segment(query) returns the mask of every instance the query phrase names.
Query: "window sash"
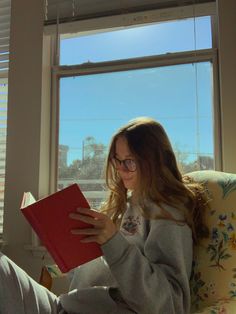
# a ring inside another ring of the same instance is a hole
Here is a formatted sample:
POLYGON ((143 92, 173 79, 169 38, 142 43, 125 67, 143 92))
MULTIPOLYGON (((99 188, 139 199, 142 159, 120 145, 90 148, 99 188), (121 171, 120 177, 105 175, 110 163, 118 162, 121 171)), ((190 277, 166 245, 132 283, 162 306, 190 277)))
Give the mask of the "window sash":
MULTIPOLYGON (((191 52, 175 53, 165 55, 130 59, 97 63, 93 64, 87 64, 72 66, 53 66, 53 76, 52 80, 53 84, 52 111, 52 132, 51 141, 52 145, 51 147, 52 151, 51 158, 51 189, 55 191, 57 188, 57 179, 58 163, 57 163, 59 144, 58 140, 59 128, 58 122, 59 116, 59 84, 60 78, 64 77, 82 75, 105 73, 119 71, 157 67, 172 65, 209 61, 213 64, 213 78, 215 83, 217 80, 217 49, 206 49, 208 50, 193 51, 191 52)), ((215 165, 216 169, 221 169, 221 143, 219 142, 220 124, 217 120, 219 113, 219 104, 218 99, 217 84, 214 85, 213 92, 214 106, 213 110, 214 114, 214 146, 215 150, 214 154, 215 160, 215 165)))

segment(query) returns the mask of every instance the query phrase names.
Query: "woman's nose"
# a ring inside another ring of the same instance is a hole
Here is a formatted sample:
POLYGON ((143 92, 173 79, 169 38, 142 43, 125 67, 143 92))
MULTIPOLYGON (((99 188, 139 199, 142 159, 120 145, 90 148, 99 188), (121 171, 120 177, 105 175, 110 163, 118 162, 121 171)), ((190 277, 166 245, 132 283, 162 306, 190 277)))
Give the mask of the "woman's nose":
POLYGON ((119 171, 127 172, 128 170, 125 166, 123 162, 120 162, 117 168, 118 172, 119 171))

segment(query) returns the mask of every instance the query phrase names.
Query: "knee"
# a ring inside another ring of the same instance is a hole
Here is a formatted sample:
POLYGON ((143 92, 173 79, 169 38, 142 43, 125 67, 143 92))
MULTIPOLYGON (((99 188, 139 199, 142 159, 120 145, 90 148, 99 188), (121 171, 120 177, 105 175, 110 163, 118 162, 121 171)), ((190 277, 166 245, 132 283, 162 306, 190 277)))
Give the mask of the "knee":
POLYGON ((2 280, 12 274, 12 269, 14 269, 14 262, 10 260, 7 256, 0 252, 0 276, 2 280))

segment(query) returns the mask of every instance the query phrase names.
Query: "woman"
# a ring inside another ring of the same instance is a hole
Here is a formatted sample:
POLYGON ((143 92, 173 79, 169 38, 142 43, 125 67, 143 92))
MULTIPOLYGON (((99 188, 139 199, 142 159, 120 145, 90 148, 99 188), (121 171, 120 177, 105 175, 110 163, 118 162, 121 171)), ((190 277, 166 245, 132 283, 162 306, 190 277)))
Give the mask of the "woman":
POLYGON ((133 120, 123 127, 113 136, 108 154, 106 170, 106 180, 110 193, 100 212, 94 211, 92 217, 87 215, 88 209, 78 209, 76 213, 71 214, 70 218, 84 221, 92 224, 94 228, 79 230, 72 230, 71 233, 87 235, 82 241, 100 243, 104 256, 79 267, 74 272, 69 293, 62 295, 58 298, 35 283, 3 255, 4 262, 0 274, 5 282, 0 284, 0 301, 3 302, 2 308, 9 311, 0 313, 14 313, 8 310, 12 305, 9 291, 4 293, 4 286, 13 281, 12 274, 20 278, 17 288, 10 287, 13 294, 20 290, 24 292, 17 299, 16 306, 25 310, 17 313, 61 313, 100 314, 117 313, 124 314, 128 313, 149 314, 187 314, 190 310, 190 296, 189 281, 192 263, 192 251, 193 241, 207 234, 202 217, 206 205, 202 187, 183 178, 178 169, 174 153, 168 138, 162 126, 153 119, 143 117, 133 120), (23 301, 25 293, 33 290, 26 306, 23 301), (25 281, 30 283, 30 288, 21 287, 25 281), (6 273, 7 267, 12 269, 6 273), (7 301, 4 301, 3 294, 7 301))

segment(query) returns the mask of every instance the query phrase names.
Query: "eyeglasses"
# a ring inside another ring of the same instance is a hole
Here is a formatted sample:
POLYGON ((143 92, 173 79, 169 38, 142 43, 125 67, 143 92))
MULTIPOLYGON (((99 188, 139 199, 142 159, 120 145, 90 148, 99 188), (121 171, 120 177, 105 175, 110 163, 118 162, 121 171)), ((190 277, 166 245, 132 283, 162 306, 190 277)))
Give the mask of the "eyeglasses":
POLYGON ((136 162, 132 159, 127 159, 121 160, 116 157, 113 157, 112 160, 112 162, 114 166, 116 169, 122 165, 122 163, 124 167, 127 171, 132 172, 136 171, 137 167, 136 162))

